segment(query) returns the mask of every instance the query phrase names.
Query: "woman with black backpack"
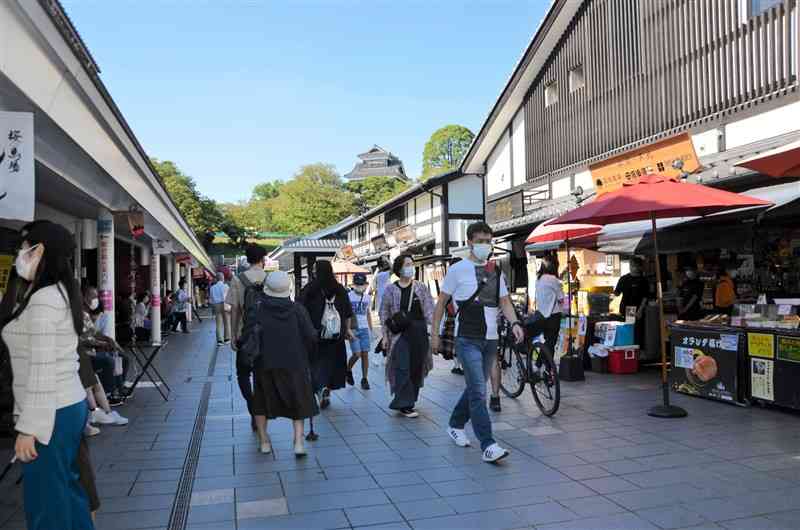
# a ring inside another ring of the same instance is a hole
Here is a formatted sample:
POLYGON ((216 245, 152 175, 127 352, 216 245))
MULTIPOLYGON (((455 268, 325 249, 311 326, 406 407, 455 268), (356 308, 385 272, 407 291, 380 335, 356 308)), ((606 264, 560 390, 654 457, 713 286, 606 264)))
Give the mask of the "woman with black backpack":
POLYGON ((351 330, 352 308, 346 290, 336 279, 330 261, 317 261, 314 278, 301 292, 297 301, 308 309, 313 324, 319 333, 319 341, 316 353, 311 360, 311 366, 314 382, 314 389, 317 394, 321 408, 327 408, 330 403, 330 391, 345 387, 347 368, 347 354, 345 341, 355 339, 351 330))

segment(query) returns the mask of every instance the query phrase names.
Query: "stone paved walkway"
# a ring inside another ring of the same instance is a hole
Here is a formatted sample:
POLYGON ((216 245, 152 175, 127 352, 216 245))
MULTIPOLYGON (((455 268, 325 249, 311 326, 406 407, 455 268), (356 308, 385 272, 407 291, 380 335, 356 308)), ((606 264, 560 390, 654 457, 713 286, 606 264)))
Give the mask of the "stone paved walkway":
MULTIPOLYGON (((562 406, 555 419, 542 418, 527 391, 518 401, 503 399, 503 412, 494 415, 496 436, 513 454, 499 467, 481 463, 479 450, 455 448, 443 432, 449 413, 463 386, 463 378, 449 373, 449 364, 439 361, 423 392, 419 420, 400 419, 385 408, 389 398, 380 372, 371 373, 372 391, 350 388, 334 393, 332 405, 315 423, 321 439, 309 445, 310 455, 297 461, 291 451, 291 429, 287 419, 270 424, 275 455, 259 455, 233 375, 232 355, 226 347, 216 354, 212 327, 207 320, 190 335, 172 335, 158 362, 174 390, 170 403, 164 403, 153 388, 143 388, 121 412, 132 419, 128 427, 108 427, 91 442, 103 503, 97 522, 99 530, 164 529, 214 530, 371 528, 375 530, 416 529, 495 529, 602 530, 671 528, 783 529, 800 528, 800 421, 797 415, 758 408, 746 409, 685 397, 675 399, 691 413, 687 419, 666 421, 649 418, 644 412, 657 398, 656 373, 633 376, 588 375, 587 382, 564 384, 562 406), (191 436, 196 425, 203 428, 197 461, 188 457, 199 438, 191 436), (188 519, 181 525, 184 501, 188 504, 188 519)), ((24 528, 15 471, 0 486, 0 530, 24 528)))

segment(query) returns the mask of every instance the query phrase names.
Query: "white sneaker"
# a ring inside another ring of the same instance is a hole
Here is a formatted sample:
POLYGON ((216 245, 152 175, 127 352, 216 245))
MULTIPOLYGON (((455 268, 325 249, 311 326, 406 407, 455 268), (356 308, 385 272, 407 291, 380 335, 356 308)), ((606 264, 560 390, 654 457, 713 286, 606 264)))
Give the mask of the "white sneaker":
POLYGON ((300 458, 306 456, 307 454, 303 441, 299 441, 294 443, 294 453, 296 457, 300 458))
POLYGON ((447 431, 448 435, 454 442, 457 446, 462 447, 468 447, 472 444, 463 429, 457 429, 450 427, 447 431))
POLYGON ((271 441, 268 437, 266 440, 260 441, 259 451, 263 454, 270 454, 272 451, 271 441))
POLYGON ((87 423, 84 429, 84 435, 88 437, 92 437, 97 435, 100 433, 100 429, 94 426, 89 423, 87 423))
POLYGON ((115 423, 114 417, 110 414, 99 408, 97 408, 92 412, 90 420, 91 423, 103 425, 110 425, 115 423))
POLYGON ((494 443, 487 448, 483 453, 482 457, 484 462, 491 463, 495 463, 501 460, 509 455, 508 451, 504 449, 496 443, 494 443))
POLYGON ((112 425, 122 426, 126 425, 130 422, 128 419, 122 416, 116 411, 112 411, 108 415, 114 420, 112 425))

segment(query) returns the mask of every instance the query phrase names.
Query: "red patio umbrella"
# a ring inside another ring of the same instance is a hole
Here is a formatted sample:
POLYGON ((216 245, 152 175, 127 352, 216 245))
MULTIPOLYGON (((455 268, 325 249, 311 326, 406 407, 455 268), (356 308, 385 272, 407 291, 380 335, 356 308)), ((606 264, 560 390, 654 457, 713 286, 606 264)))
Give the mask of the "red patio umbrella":
POLYGON ((603 227, 595 224, 554 224, 555 219, 551 219, 541 224, 534 229, 528 237, 526 241, 527 245, 539 243, 564 243, 566 247, 567 261, 568 302, 569 306, 568 327, 569 331, 567 353, 571 356, 573 340, 572 334, 571 275, 569 270, 570 254, 570 241, 579 238, 591 236, 601 231, 603 227))
MULTIPOLYGON (((603 195, 593 201, 554 220, 552 224, 588 223, 601 225, 651 219, 656 267, 657 295, 659 309, 660 329, 663 330, 664 317, 660 262, 658 258, 657 219, 690 216, 704 216, 732 209, 772 205, 766 201, 701 185, 685 183, 657 175, 641 177, 638 183, 627 184, 620 189, 603 195)), ((683 417, 687 415, 685 410, 669 404, 669 391, 667 377, 666 345, 662 334, 660 342, 661 353, 663 404, 653 408, 647 413, 657 417, 683 417)))

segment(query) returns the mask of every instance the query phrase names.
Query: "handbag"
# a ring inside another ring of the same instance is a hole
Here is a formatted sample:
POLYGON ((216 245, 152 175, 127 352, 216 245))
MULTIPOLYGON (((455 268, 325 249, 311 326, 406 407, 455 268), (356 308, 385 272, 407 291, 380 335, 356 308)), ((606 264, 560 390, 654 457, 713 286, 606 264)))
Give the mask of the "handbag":
POLYGON ((411 284, 411 293, 410 295, 407 309, 402 309, 394 314, 386 321, 386 325, 393 334, 397 335, 402 333, 408 329, 411 323, 410 312, 415 296, 415 290, 414 292, 415 282, 411 284))

